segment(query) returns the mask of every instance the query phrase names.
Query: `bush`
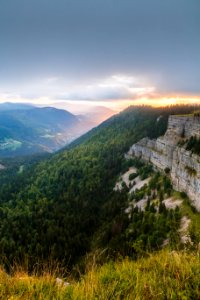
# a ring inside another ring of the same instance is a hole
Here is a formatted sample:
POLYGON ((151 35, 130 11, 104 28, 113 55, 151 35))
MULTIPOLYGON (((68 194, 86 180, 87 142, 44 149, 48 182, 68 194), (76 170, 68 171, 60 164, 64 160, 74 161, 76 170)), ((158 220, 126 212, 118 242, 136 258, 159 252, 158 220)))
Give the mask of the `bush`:
POLYGON ((138 175, 137 173, 131 173, 129 176, 129 181, 131 181, 135 179, 138 175))
POLYGON ((191 151, 196 154, 199 155, 200 155, 200 138, 199 140, 196 136, 192 136, 189 140, 186 147, 186 150, 191 151))
POLYGON ((181 198, 186 199, 188 197, 186 193, 184 192, 180 192, 180 194, 181 198))
POLYGON ((169 174, 170 172, 170 168, 166 167, 168 168, 164 168, 166 169, 164 170, 166 174, 169 174))

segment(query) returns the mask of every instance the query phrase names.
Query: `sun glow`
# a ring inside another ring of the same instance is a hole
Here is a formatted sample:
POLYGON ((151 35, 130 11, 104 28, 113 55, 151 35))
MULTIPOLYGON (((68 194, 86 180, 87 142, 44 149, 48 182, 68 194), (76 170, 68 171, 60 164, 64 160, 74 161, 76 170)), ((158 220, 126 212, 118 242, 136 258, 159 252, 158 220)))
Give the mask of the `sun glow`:
POLYGON ((184 105, 193 104, 195 105, 200 104, 200 97, 195 97, 177 96, 162 96, 164 97, 159 97, 151 98, 153 97, 147 98, 149 97, 144 97, 132 100, 126 100, 119 103, 115 103, 119 110, 120 110, 132 105, 148 105, 156 107, 160 107, 174 105, 180 104, 184 105))

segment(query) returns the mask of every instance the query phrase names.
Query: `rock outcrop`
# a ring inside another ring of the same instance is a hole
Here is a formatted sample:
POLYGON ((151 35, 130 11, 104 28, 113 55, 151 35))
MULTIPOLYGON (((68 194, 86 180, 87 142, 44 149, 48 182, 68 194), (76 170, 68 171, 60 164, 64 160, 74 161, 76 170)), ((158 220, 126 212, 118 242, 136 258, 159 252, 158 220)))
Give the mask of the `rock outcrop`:
POLYGON ((131 147, 128 154, 132 156, 135 156, 153 164, 158 170, 169 172, 171 176, 172 183, 175 189, 179 191, 183 191, 187 193, 196 208, 200 211, 200 156, 186 150, 184 144, 182 147, 180 142, 181 142, 193 136, 200 138, 200 118, 198 117, 187 115, 189 116, 169 116, 168 127, 165 135, 155 140, 151 140, 148 138, 143 139, 131 147))

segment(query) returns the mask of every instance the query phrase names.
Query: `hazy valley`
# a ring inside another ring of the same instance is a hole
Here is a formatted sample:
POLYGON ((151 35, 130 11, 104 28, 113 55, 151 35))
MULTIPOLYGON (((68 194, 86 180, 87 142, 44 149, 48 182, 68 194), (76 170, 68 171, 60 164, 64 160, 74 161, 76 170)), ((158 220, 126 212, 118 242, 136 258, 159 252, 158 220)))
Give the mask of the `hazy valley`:
POLYGON ((74 115, 65 110, 58 109, 51 107, 38 108, 28 104, 3 103, 5 104, 0 104, 0 157, 14 157, 19 156, 46 153, 51 153, 56 151, 68 144, 75 139, 85 133, 93 127, 97 126, 107 115, 113 114, 113 112, 100 107, 96 109, 96 113, 92 112, 92 111, 84 115, 74 115))

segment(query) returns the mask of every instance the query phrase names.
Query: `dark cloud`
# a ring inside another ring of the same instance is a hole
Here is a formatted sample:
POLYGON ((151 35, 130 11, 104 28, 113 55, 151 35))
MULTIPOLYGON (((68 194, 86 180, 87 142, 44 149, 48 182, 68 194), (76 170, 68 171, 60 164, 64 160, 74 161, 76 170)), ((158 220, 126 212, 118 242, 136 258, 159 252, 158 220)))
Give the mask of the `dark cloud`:
MULTIPOLYGON (((58 76, 83 84, 95 78, 97 79, 106 77, 119 73, 136 76, 143 76, 150 79, 151 83, 163 92, 170 92, 200 94, 200 36, 199 32, 200 24, 200 0, 170 0, 166 1, 156 0, 53 0, 0 0, 0 80, 2 89, 8 90, 15 85, 20 88, 28 83, 33 82, 37 79, 58 76)), ((118 89, 118 96, 122 97, 125 91, 118 89)), ((115 92, 110 90, 110 97, 116 97, 115 92)), ((108 90, 106 95, 102 95, 102 98, 107 98, 108 90)), ((30 89, 30 94, 36 92, 30 89)))

